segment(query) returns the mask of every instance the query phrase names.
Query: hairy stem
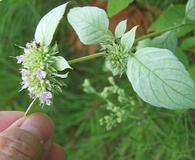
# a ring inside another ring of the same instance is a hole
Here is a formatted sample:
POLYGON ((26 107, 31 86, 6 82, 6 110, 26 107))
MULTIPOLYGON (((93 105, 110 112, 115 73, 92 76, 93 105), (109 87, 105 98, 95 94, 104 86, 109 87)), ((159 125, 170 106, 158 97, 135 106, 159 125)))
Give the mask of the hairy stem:
POLYGON ((90 60, 96 58, 100 57, 106 54, 104 53, 106 52, 98 52, 100 53, 96 53, 89 55, 79 58, 78 58, 68 61, 69 64, 73 64, 81 62, 90 60))
POLYGON ((150 33, 143 36, 137 38, 134 43, 136 43, 140 41, 148 38, 152 38, 156 36, 158 36, 166 32, 174 30, 187 25, 189 24, 180 24, 178 25, 164 29, 157 32, 150 33))
POLYGON ((37 99, 36 97, 30 104, 27 109, 25 113, 25 115, 26 117, 28 113, 37 99))

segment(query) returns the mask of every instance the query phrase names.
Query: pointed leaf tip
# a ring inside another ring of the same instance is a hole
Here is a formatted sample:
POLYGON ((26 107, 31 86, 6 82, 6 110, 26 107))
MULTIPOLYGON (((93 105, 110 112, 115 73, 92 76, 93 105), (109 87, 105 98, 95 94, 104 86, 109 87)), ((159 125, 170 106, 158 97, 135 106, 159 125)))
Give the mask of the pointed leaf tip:
POLYGON ((66 69, 72 69, 70 65, 68 63, 64 57, 60 56, 56 56, 55 58, 54 56, 54 66, 58 71, 62 71, 66 69))
POLYGON ((119 22, 116 27, 115 32, 116 39, 117 38, 121 38, 124 34, 126 30, 127 26, 127 20, 122 20, 124 21, 119 22))
POLYGON ((134 26, 131 30, 124 34, 121 39, 121 43, 124 47, 129 48, 131 48, 132 47, 135 40, 136 31, 138 26, 134 26))
POLYGON ((42 17, 37 26, 35 33, 35 41, 41 44, 46 46, 50 45, 51 42, 56 29, 65 12, 66 7, 69 2, 66 3, 55 8, 50 11, 44 16, 42 17))

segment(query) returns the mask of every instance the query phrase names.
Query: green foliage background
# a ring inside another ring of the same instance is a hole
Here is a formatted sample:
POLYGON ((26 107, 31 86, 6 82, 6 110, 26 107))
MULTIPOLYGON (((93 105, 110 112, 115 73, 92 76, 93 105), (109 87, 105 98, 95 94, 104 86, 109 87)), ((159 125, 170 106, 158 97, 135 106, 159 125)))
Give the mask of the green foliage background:
MULTIPOLYGON (((104 60, 100 58, 95 60, 75 65, 74 69, 66 80, 68 87, 63 88, 63 93, 55 97, 53 108, 45 108, 42 110, 36 109, 48 113, 54 121, 56 127, 55 132, 55 142, 60 144, 64 147, 66 154, 68 160, 75 160, 79 159, 84 160, 145 160, 159 160, 163 159, 176 160, 193 160, 195 156, 195 110, 177 111, 172 111, 153 107, 141 101, 133 92, 125 76, 121 78, 115 78, 117 84, 122 88, 126 88, 127 95, 128 94, 136 99, 136 105, 133 110, 129 105, 129 114, 128 119, 115 128, 110 131, 106 131, 105 128, 99 125, 99 120, 104 114, 105 110, 101 108, 102 100, 96 96, 84 93, 82 88, 82 84, 85 78, 89 78, 98 91, 108 84, 107 77, 112 75, 103 68, 104 60)), ((31 40, 32 40, 37 22, 44 13, 54 7, 63 2, 62 0, 49 0, 46 2, 43 0, 4 0, 0 5, 0 104, 1 110, 17 110, 24 111, 29 104, 30 100, 26 92, 19 93, 20 83, 19 67, 11 56, 15 56, 21 54, 21 50, 16 47, 15 44, 22 45, 31 40)), ((179 45, 177 55, 180 60, 186 65, 187 69, 191 71, 193 77, 195 77, 195 52, 193 39, 195 30, 189 27, 185 29, 185 33, 178 34, 179 40, 179 45)), ((67 24, 67 20, 64 18, 58 29, 54 39, 59 43, 60 53, 67 59, 71 59, 79 56, 74 54, 74 49, 69 49, 67 41, 72 31, 71 27, 67 24)), ((177 8, 181 11, 184 7, 185 1, 151 1, 146 2, 153 4, 162 9, 171 17, 179 17, 176 12, 172 13, 171 7, 178 11, 177 8), (182 6, 174 6, 180 4, 182 6)), ((154 22, 150 29, 152 32, 173 25, 171 19, 169 22, 162 18, 154 22)), ((90 0, 75 0, 72 5, 89 5, 94 1, 90 0)), ((139 0, 140 5, 146 5, 145 1, 139 0)))

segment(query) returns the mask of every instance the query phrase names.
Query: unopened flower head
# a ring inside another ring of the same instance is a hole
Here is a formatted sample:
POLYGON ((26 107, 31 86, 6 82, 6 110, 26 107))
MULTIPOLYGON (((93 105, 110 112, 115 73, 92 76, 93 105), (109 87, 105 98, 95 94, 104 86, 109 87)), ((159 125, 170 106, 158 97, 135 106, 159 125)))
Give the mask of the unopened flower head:
MULTIPOLYGON (((127 71, 127 66, 128 58, 133 54, 133 50, 132 47, 135 40, 135 35, 137 27, 138 26, 135 26, 129 31, 125 33, 125 32, 124 28, 122 33, 119 28, 118 30, 116 26, 115 35, 109 34, 100 44, 101 48, 106 52, 106 67, 110 70, 111 70, 114 76, 119 75, 121 76, 123 73, 127 71)), ((123 27, 126 28, 126 20, 124 21, 122 21, 123 27)), ((119 25, 121 28, 121 23, 120 21, 119 25)))
POLYGON ((112 71, 113 75, 122 75, 124 71, 125 72, 126 72, 126 68, 127 60, 131 52, 131 49, 128 49, 122 46, 121 44, 117 43, 113 40, 104 44, 102 43, 101 45, 104 50, 106 50, 107 54, 106 61, 106 66, 112 71))
POLYGON ((56 91, 55 88, 59 88, 64 84, 57 80, 56 81, 56 76, 58 71, 55 67, 56 63, 56 58, 59 56, 55 56, 58 52, 57 46, 55 45, 51 47, 42 46, 34 41, 30 43, 27 43, 26 47, 24 49, 24 54, 21 55, 16 57, 17 61, 22 64, 22 67, 20 73, 21 73, 22 81, 21 86, 22 84, 21 90, 26 89, 28 90, 29 94, 29 95, 32 99, 39 98, 41 104, 44 104, 49 105, 52 103, 53 93, 54 92, 56 91))

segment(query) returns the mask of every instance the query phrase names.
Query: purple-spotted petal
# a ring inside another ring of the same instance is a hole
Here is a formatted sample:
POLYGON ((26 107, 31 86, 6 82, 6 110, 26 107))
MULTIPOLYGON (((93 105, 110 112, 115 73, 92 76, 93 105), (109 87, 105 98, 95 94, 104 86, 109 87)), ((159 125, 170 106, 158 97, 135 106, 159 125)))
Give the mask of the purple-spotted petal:
POLYGON ((29 74, 27 70, 26 69, 22 69, 21 71, 22 79, 22 89, 21 90, 28 88, 29 84, 29 74))
POLYGON ((51 105, 52 100, 53 96, 51 92, 46 91, 42 93, 41 94, 39 98, 41 103, 44 104, 51 105))
POLYGON ((30 98, 35 99, 36 98, 36 94, 34 90, 30 88, 28 88, 30 98))
POLYGON ((24 55, 18 55, 20 56, 16 56, 17 62, 19 64, 24 62, 24 55))
POLYGON ((41 79, 45 79, 46 77, 46 72, 42 70, 37 70, 35 73, 38 78, 41 79))
POLYGON ((28 78, 29 74, 28 70, 24 69, 21 70, 22 80, 25 80, 30 79, 28 78))

